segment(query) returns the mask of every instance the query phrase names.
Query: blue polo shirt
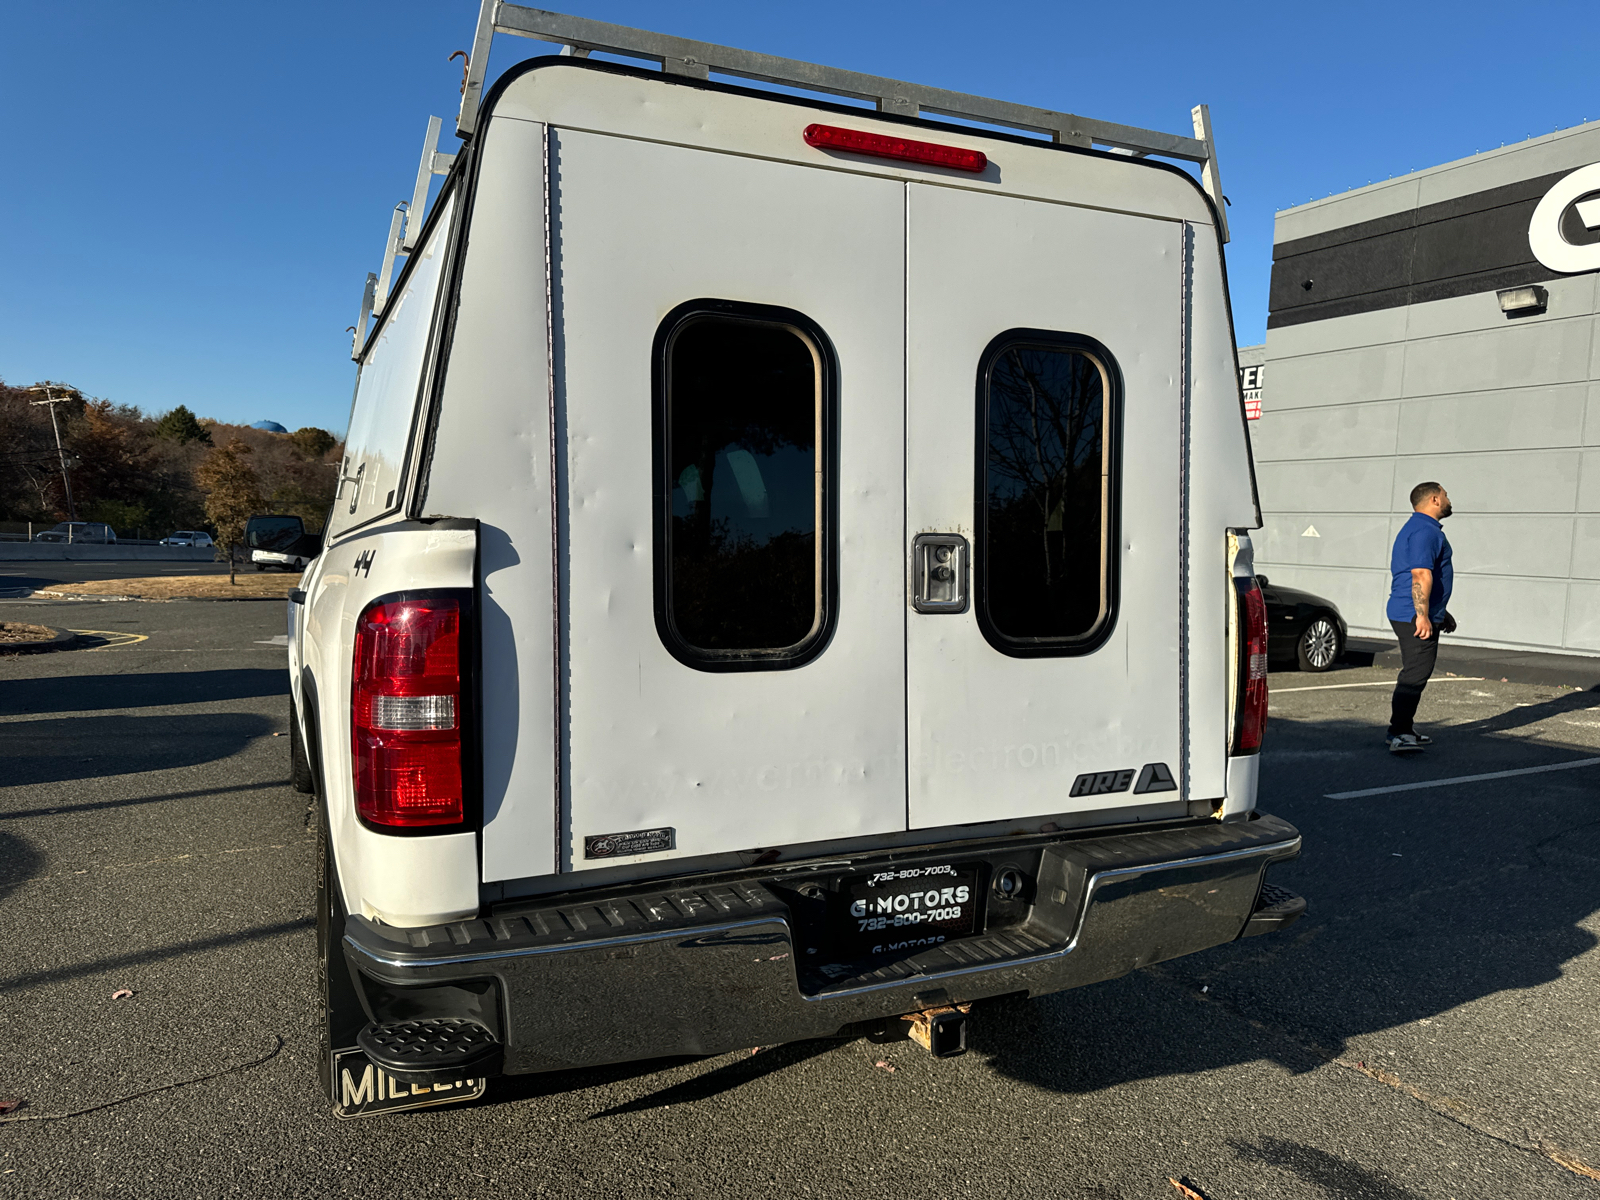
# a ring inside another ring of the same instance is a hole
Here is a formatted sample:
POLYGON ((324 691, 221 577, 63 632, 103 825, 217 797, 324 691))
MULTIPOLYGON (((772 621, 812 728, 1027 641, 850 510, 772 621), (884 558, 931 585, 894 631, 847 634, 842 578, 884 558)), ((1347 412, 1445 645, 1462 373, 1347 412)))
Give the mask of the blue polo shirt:
POLYGON ((1391 621, 1414 621, 1416 613, 1411 591, 1411 570, 1426 569, 1434 573, 1429 605, 1429 620, 1438 623, 1445 615, 1453 581, 1452 550, 1439 521, 1424 513, 1414 512, 1396 537, 1391 558, 1393 582, 1386 613, 1391 621))

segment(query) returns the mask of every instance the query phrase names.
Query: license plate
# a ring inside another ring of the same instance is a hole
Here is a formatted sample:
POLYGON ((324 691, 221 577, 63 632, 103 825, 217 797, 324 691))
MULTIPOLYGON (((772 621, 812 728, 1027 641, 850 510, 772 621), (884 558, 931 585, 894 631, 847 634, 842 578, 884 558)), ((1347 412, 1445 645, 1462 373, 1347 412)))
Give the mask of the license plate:
POLYGON ((979 908, 979 866, 975 864, 943 864, 887 869, 849 881, 844 890, 844 911, 836 925, 840 940, 856 954, 869 955, 893 953, 940 944, 950 938, 977 932, 979 908))
POLYGON ((337 1117, 346 1119, 476 1099, 486 1092, 487 1078, 463 1078, 418 1085, 397 1080, 371 1062, 360 1049, 334 1051, 334 1084, 337 1094, 333 1112, 337 1117))

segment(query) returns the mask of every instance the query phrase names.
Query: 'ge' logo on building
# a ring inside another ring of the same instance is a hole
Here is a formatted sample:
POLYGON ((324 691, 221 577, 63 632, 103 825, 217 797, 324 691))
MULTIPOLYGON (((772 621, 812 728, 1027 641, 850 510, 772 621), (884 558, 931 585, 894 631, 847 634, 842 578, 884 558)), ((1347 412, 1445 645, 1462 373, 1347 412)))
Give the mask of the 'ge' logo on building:
POLYGON ((1549 269, 1568 274, 1600 270, 1600 162, 1578 169, 1559 180, 1542 198, 1532 216, 1528 233, 1530 247, 1536 259, 1549 269))

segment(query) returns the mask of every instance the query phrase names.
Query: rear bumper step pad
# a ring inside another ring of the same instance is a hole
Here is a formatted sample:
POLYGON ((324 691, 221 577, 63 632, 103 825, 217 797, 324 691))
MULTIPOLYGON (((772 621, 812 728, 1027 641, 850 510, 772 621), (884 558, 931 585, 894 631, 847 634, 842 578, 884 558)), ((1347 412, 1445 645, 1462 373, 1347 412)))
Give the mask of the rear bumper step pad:
MULTIPOLYGON (((619 888, 604 895, 500 906, 489 918, 414 929, 393 928, 351 915, 346 928, 346 955, 357 974, 386 987, 407 988, 476 980, 495 984, 507 1073, 556 1070, 665 1055, 698 1055, 836 1034, 854 1024, 1005 994, 1044 994, 1123 975, 1137 968, 1233 940, 1279 910, 1258 904, 1263 895, 1266 866, 1298 855, 1300 836, 1287 822, 1264 815, 1249 821, 1136 827, 850 856, 849 873, 958 859, 1021 865, 1031 877, 1029 901, 1011 918, 1000 918, 995 899, 986 931, 844 972, 813 970, 812 935, 796 897, 809 881, 807 863, 698 880, 692 888, 619 888)), ((816 863, 815 880, 841 874, 838 857, 816 863)))
POLYGON ((357 1044, 372 1062, 392 1076, 406 1083, 428 1083, 436 1079, 453 1079, 465 1076, 480 1077, 500 1074, 502 1049, 494 1033, 475 1020, 447 1017, 433 1017, 367 1024, 358 1035, 357 1044))
POLYGON ((1240 937, 1249 937, 1279 931, 1293 924, 1305 913, 1307 904, 1304 898, 1285 888, 1269 883, 1263 883, 1256 906, 1240 937))

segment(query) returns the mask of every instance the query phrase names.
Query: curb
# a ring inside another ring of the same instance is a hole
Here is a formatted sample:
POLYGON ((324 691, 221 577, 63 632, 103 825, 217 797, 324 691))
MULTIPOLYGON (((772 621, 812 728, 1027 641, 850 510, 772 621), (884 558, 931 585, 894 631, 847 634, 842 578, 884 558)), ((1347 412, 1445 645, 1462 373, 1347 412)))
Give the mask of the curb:
POLYGON ((26 654, 41 653, 67 649, 77 644, 80 636, 68 630, 45 626, 55 635, 50 641, 11 643, 0 644, 0 655, 26 654))
POLYGON ((75 602, 110 601, 128 601, 138 599, 132 596, 119 594, 75 593, 40 589, 31 592, 28 598, 41 597, 46 597, 52 600, 61 600, 75 602))

